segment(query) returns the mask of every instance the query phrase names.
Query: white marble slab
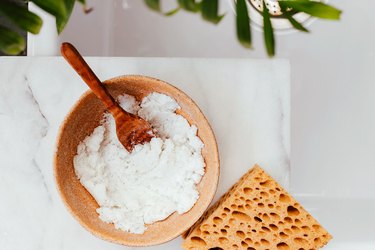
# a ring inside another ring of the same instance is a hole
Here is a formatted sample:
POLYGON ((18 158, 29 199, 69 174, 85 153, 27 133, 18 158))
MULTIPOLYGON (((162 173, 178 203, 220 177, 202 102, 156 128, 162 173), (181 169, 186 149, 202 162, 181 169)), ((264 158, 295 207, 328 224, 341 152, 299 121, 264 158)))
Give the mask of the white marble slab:
MULTIPOLYGON (((109 243, 94 237, 80 226, 70 215, 63 205, 57 193, 52 172, 52 162, 55 140, 58 128, 65 115, 78 97, 88 88, 64 61, 59 57, 30 58, 0 57, 0 210, 0 250, 12 249, 35 250, 46 249, 50 250, 117 249, 133 249, 109 243)), ((245 172, 255 163, 261 164, 268 172, 287 187, 289 180, 289 128, 290 90, 289 63, 284 60, 207 59, 127 58, 88 58, 88 62, 102 80, 125 74, 142 74, 157 77, 173 84, 191 96, 201 108, 210 122, 216 135, 220 151, 221 169, 221 177, 216 199, 223 193, 245 172)), ((146 249, 180 249, 181 238, 179 238, 166 244, 146 249)))

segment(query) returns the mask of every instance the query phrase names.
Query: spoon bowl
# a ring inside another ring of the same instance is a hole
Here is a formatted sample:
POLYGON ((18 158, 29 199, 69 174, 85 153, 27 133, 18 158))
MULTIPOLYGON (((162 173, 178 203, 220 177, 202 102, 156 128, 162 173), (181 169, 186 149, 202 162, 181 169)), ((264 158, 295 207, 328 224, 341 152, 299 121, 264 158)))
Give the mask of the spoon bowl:
POLYGON ((109 241, 129 246, 148 246, 160 244, 176 238, 191 227, 201 216, 208 207, 212 200, 216 191, 219 177, 219 156, 216 141, 212 130, 207 120, 198 107, 185 93, 163 81, 145 76, 121 76, 104 82, 109 93, 115 98, 124 93, 135 96, 138 101, 152 92, 159 92, 170 96, 176 100, 181 107, 178 113, 185 117, 190 124, 195 124, 198 129, 198 135, 204 144, 202 152, 205 162, 205 173, 197 187, 200 194, 199 198, 193 207, 187 212, 183 214, 174 213, 165 220, 148 225, 144 234, 134 234, 115 229, 114 225, 106 223, 100 220, 96 211, 99 206, 93 198, 78 180, 74 170, 73 159, 77 152, 77 147, 82 140, 93 132, 100 122, 106 109, 102 102, 90 91, 84 93, 67 116, 60 128, 57 140, 57 146, 54 161, 54 174, 59 192, 66 206, 79 223, 96 236, 109 241))

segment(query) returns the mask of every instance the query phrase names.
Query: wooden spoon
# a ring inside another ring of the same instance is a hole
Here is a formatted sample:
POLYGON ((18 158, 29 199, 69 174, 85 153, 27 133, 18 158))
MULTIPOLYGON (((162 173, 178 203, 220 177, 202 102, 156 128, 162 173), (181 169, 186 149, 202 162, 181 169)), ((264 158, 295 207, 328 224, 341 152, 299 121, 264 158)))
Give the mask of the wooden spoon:
POLYGON ((111 112, 115 120, 117 137, 124 147, 130 152, 131 152, 136 144, 143 144, 150 141, 155 136, 149 123, 140 117, 127 112, 120 107, 119 105, 108 92, 105 87, 98 78, 74 46, 69 43, 62 43, 61 48, 61 54, 86 83, 94 93, 104 104, 107 110, 111 112))

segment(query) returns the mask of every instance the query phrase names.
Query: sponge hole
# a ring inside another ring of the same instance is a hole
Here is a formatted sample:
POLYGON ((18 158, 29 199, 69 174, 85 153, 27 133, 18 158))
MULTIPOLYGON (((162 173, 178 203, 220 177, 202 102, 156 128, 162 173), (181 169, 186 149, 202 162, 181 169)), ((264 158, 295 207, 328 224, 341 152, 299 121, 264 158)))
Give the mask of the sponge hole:
POLYGON ((301 229, 306 233, 310 232, 310 228, 307 226, 302 226, 302 228, 301 229))
POLYGON ((256 216, 255 215, 254 220, 258 222, 262 222, 262 219, 256 216))
POLYGON ((269 227, 274 231, 278 230, 278 227, 274 224, 270 224, 269 227))
POLYGON ((314 243, 317 244, 321 245, 319 244, 321 244, 321 239, 318 237, 314 239, 314 243))
POLYGON ((295 219, 294 222, 296 225, 301 225, 302 224, 301 220, 297 219, 295 219))
POLYGON ((220 224, 224 221, 219 217, 214 217, 213 220, 214 223, 216 224, 220 224))
POLYGON ((312 225, 312 226, 314 230, 319 230, 320 228, 320 226, 316 224, 312 225))
POLYGON ((220 237, 219 239, 219 243, 222 244, 226 244, 230 241, 225 237, 220 237))
POLYGON ((243 189, 243 192, 247 195, 249 195, 253 190, 250 188, 247 187, 243 189))
POLYGON ((290 197, 284 194, 280 194, 279 196, 279 200, 282 202, 286 203, 290 202, 290 197))
POLYGON ((293 220, 289 217, 285 217, 284 220, 285 222, 289 223, 293 223, 293 220))
POLYGON ((236 231, 236 235, 240 238, 242 239, 246 237, 244 236, 246 236, 244 232, 239 230, 240 231, 236 231))
POLYGON ((263 214, 262 217, 263 221, 268 222, 270 221, 270 217, 266 214, 263 214))
POLYGON ((287 208, 287 212, 289 216, 298 216, 300 213, 298 209, 293 206, 288 206, 287 208))
POLYGON ((280 232, 279 235, 282 239, 284 239, 288 238, 288 235, 286 233, 282 232, 280 232))
POLYGON ((291 230, 295 233, 301 232, 299 231, 301 230, 297 227, 293 225, 291 228, 291 230))
POLYGON ((265 239, 261 239, 261 244, 265 246, 269 246, 270 244, 270 242, 265 239))
POLYGON ((307 245, 308 243, 309 242, 305 239, 298 237, 294 239, 294 242, 300 245, 307 245))
POLYGON ((232 216, 236 219, 243 221, 251 221, 251 217, 244 213, 239 211, 234 211, 233 213, 232 211, 232 216))
POLYGON ((226 229, 222 229, 220 230, 223 235, 227 235, 227 230, 226 229))
POLYGON ((268 188, 272 186, 272 181, 268 180, 267 180, 263 182, 260 182, 260 185, 264 187, 268 187, 268 188))
POLYGON ((271 212, 270 215, 271 218, 276 221, 280 220, 280 216, 278 214, 271 212))
POLYGON ((253 243, 253 241, 249 238, 245 238, 245 242, 249 245, 253 243))
POLYGON ((278 243, 276 247, 277 247, 278 250, 289 250, 290 249, 289 245, 284 242, 280 242, 282 243, 278 243))
POLYGON ((263 191, 261 192, 260 193, 261 196, 267 198, 265 197, 269 197, 269 194, 266 192, 263 191))
POLYGON ((246 248, 248 245, 246 242, 242 241, 241 244, 242 247, 246 248))
POLYGON ((202 238, 195 236, 190 238, 192 239, 191 240, 194 244, 202 246, 206 246, 206 243, 202 238))

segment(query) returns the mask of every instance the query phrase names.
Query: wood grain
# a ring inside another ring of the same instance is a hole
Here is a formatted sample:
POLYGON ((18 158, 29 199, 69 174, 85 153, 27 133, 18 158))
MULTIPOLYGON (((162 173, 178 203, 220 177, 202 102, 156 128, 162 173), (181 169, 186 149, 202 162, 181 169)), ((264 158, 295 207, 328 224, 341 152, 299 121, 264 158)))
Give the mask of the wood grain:
POLYGON ((72 67, 80 76, 93 92, 103 103, 108 111, 110 111, 115 120, 116 126, 116 132, 119 140, 124 147, 130 152, 131 152, 135 145, 148 142, 155 136, 149 123, 143 119, 135 115, 129 113, 122 109, 119 105, 108 92, 105 87, 83 58, 76 48, 72 44, 64 42, 61 46, 61 54, 72 67))

